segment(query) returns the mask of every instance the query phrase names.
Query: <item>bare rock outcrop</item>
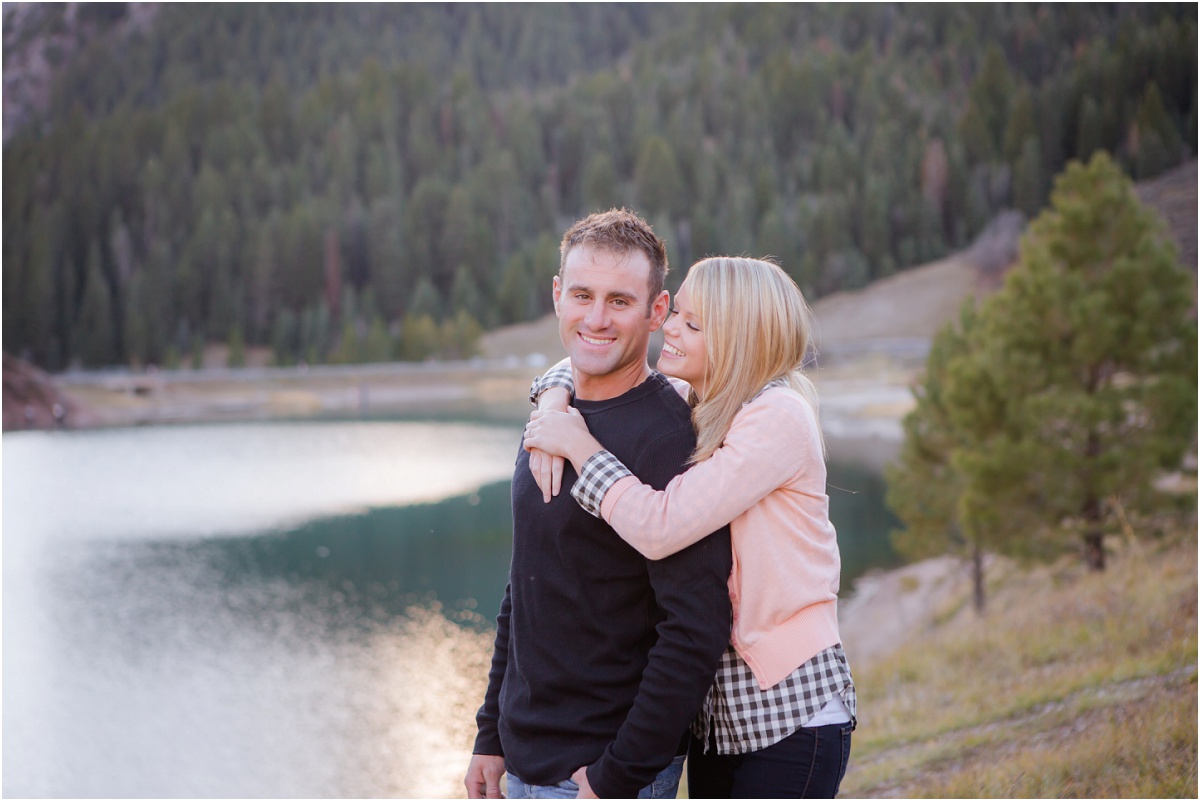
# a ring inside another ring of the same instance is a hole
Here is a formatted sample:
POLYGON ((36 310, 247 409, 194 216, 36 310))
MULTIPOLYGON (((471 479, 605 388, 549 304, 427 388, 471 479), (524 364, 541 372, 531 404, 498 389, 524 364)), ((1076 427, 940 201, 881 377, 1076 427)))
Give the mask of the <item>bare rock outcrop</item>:
POLYGON ((87 412, 79 403, 61 391, 47 374, 30 364, 6 352, 3 356, 3 431, 29 429, 47 429, 61 427, 71 427, 86 424, 87 412))

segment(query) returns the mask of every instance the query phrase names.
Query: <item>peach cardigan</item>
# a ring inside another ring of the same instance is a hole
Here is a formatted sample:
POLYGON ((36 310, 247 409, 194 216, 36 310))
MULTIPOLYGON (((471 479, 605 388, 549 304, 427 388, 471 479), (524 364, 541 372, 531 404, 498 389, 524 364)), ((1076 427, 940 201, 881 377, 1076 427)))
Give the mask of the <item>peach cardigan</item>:
POLYGON ((731 643, 750 666, 760 687, 768 690, 817 653, 840 642, 837 618, 840 558, 835 529, 829 520, 825 465, 816 417, 809 403, 788 387, 768 388, 737 413, 723 444, 712 456, 673 479, 664 491, 655 491, 632 477, 622 478, 609 489, 600 508, 603 518, 628 542, 649 559, 659 559, 692 544, 726 523, 731 524, 733 564, 729 585, 734 614, 731 643))

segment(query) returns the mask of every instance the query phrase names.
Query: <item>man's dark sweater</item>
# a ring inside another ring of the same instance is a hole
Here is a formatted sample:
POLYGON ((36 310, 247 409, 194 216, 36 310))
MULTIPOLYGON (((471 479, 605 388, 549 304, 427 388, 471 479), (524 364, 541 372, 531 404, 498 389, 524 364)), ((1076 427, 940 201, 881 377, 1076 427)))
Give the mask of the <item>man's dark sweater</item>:
MULTIPOLYGON (((507 770, 531 785, 551 785, 567 779, 580 766, 589 766, 588 782, 600 797, 634 797, 680 752, 680 741, 712 682, 719 658, 729 642, 731 613, 727 582, 732 564, 728 526, 679 553, 654 563, 643 558, 605 523, 582 510, 567 491, 576 476, 568 463, 563 479, 564 490, 547 505, 528 469, 528 452, 519 451, 512 488, 514 535, 510 582, 501 606, 487 696, 477 716, 479 731, 473 753, 504 755, 507 770)), ((648 380, 614 400, 575 402, 594 436, 643 481, 660 490, 683 469, 695 442, 687 404, 661 375, 654 373, 648 380)))

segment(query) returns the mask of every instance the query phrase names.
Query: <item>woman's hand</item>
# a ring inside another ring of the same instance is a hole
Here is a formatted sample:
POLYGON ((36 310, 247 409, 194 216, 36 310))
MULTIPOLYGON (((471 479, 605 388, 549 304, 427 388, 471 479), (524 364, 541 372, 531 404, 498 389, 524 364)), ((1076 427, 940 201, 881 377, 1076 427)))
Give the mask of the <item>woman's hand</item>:
POLYGON ((561 488, 561 481, 565 463, 563 457, 551 455, 540 449, 528 449, 530 454, 529 461, 529 467, 536 484, 542 491, 545 503, 549 503, 552 497, 557 496, 561 488))
MULTIPOLYGON (((539 449, 526 448, 530 454, 530 470, 538 487, 542 490, 545 503, 549 503, 551 498, 559 494, 564 466, 564 457, 551 455, 539 449)), ((565 388, 556 386, 542 391, 538 398, 537 410, 548 410, 564 412, 569 408, 571 394, 565 388)))
POLYGON ((602 448, 589 431, 580 413, 573 406, 565 413, 549 411, 537 411, 533 413, 525 430, 524 448, 530 451, 539 449, 551 455, 565 457, 571 460, 577 471, 582 467, 583 463, 602 448))

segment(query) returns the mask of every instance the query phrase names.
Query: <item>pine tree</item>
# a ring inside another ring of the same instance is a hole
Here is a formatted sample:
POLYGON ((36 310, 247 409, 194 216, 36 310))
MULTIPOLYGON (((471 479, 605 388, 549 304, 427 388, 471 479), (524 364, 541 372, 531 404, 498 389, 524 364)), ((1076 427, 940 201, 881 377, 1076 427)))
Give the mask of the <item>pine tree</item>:
POLYGON ((682 177, 674 149, 663 136, 653 135, 644 142, 639 153, 634 173, 639 209, 644 215, 650 217, 674 211, 681 199, 682 177))
POLYGON ((1039 211, 1044 200, 1044 188, 1042 182, 1042 152, 1040 143, 1036 136, 1030 136, 1024 142, 1021 153, 1014 166, 1013 177, 1013 205, 1031 219, 1039 211))
POLYGON ((6 308, 5 318, 11 317, 14 323, 10 329, 9 319, 5 319, 5 335, 9 343, 18 343, 28 349, 31 356, 44 365, 57 368, 59 355, 52 346, 57 319, 55 312, 54 281, 56 250, 53 231, 47 214, 35 214, 30 237, 30 247, 27 259, 17 259, 15 263, 8 263, 4 270, 5 296, 21 298, 22 302, 6 308))
POLYGON ((530 275, 529 257, 526 253, 520 252, 513 255, 505 265, 496 303, 499 320, 502 324, 526 321, 533 316, 536 302, 534 298, 535 289, 533 280, 530 275))
POLYGON ((483 331, 482 326, 468 313, 464 310, 459 310, 455 316, 443 322, 439 339, 439 349, 444 358, 455 359, 467 359, 475 355, 478 351, 478 343, 483 331))
POLYGON ((1106 562, 1102 540, 1120 514, 1132 514, 1161 504, 1153 483, 1164 470, 1178 470, 1183 455, 1194 446, 1196 427, 1196 324, 1189 314, 1192 304, 1191 277, 1181 268, 1160 220, 1137 200, 1130 182, 1103 151, 1086 166, 1073 162, 1056 182, 1049 208, 1032 223, 1021 244, 1020 258, 1001 291, 985 301, 965 356, 953 361, 941 388, 946 423, 933 425, 951 451, 945 461, 954 469, 958 489, 955 516, 967 540, 993 543, 1008 554, 1042 556, 1060 552, 1079 536, 1087 566, 1100 571, 1106 562))
POLYGON ((407 305, 406 314, 410 316, 426 315, 435 320, 441 319, 443 312, 441 296, 428 278, 422 278, 418 283, 407 305))
POLYGON ((455 280, 451 291, 450 302, 453 311, 465 311, 474 318, 479 319, 490 309, 490 303, 485 306, 484 297, 470 269, 465 265, 460 265, 455 275, 455 280))
POLYGON ((1182 140, 1165 109, 1161 92, 1155 83, 1151 81, 1146 90, 1132 128, 1130 145, 1137 177, 1142 178, 1153 177, 1179 162, 1184 148, 1182 140))
POLYGON ((235 323, 231 328, 227 342, 228 348, 227 361, 226 366, 230 368, 241 368, 246 366, 246 354, 245 341, 241 326, 235 323))
POLYGON ((140 272, 133 275, 123 288, 125 295, 123 322, 123 341, 127 360, 133 366, 140 366, 152 361, 150 352, 148 316, 150 312, 145 300, 146 292, 144 288, 145 276, 140 272))
POLYGON ((361 357, 363 361, 370 363, 383 363, 391 360, 393 347, 392 339, 382 318, 376 314, 372 316, 368 330, 366 340, 362 348, 361 357))
POLYGON ((399 356, 401 360, 410 361, 421 361, 431 357, 438 352, 440 333, 438 323, 429 314, 408 314, 404 319, 399 346, 399 356))
POLYGON ((607 153, 601 152, 592 156, 584 170, 582 190, 584 210, 588 212, 602 211, 618 204, 617 178, 612 160, 607 153))
POLYGON ((1021 157, 1027 138, 1037 135, 1037 118, 1032 94, 1029 89, 1023 87, 1017 95, 1010 114, 1007 119, 1003 140, 1003 158, 1010 163, 1014 163, 1021 157))
POLYGON ((115 363, 117 357, 115 342, 115 325, 110 288, 102 272, 98 245, 94 242, 89 250, 88 265, 76 340, 79 344, 80 354, 87 366, 107 366, 115 363))
POLYGON ((986 548, 997 546, 976 536, 970 538, 959 520, 958 501, 962 491, 963 478, 953 463, 955 453, 977 441, 978 429, 960 427, 947 397, 947 386, 954 380, 953 373, 964 361, 970 359, 979 319, 974 300, 968 299, 961 308, 957 324, 947 324, 934 338, 921 380, 914 388, 915 406, 903 421, 905 435, 898 458, 886 468, 887 502, 904 524, 904 528, 891 533, 892 545, 908 559, 922 559, 949 552, 971 558, 973 566, 974 604, 977 612, 982 612, 985 604, 985 587, 983 579, 983 554, 986 548))
POLYGON ((1013 82, 1003 51, 993 43, 986 51, 981 68, 970 88, 963 115, 960 119, 960 132, 967 144, 968 155, 974 163, 985 163, 994 159, 1002 154, 1004 136, 1012 102, 1013 82))

